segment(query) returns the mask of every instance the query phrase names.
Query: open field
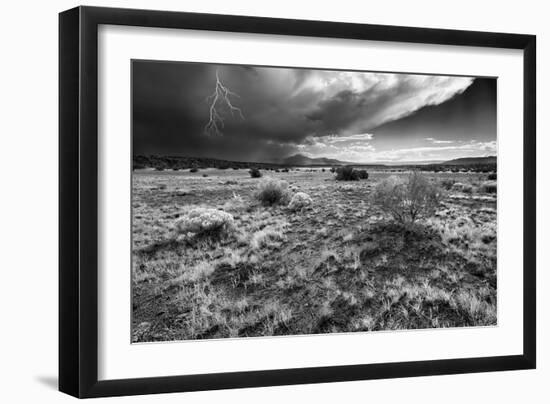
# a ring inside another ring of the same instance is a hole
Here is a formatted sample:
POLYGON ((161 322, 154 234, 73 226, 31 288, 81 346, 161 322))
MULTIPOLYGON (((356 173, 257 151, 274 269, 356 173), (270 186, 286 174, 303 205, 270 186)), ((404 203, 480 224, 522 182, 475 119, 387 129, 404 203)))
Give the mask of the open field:
POLYGON ((288 172, 263 171, 264 178, 251 178, 247 170, 202 169, 197 172, 136 170, 133 176, 133 266, 132 271, 133 317, 132 338, 133 342, 386 330, 497 325, 496 275, 496 192, 483 186, 487 179, 487 174, 463 173, 424 173, 434 182, 449 189, 435 215, 412 226, 402 227, 371 202, 371 194, 378 183, 391 175, 409 175, 384 171, 369 171, 369 179, 349 182, 336 181, 329 170, 302 168, 288 172), (177 235, 174 226, 178 218, 197 206, 220 209, 232 215, 234 222, 232 230, 217 237, 177 235), (312 198, 312 204, 301 210, 291 210, 285 205, 265 206, 253 197, 257 187, 268 176, 288 181, 290 193, 305 192, 312 198), (464 185, 452 187, 453 182, 464 185))

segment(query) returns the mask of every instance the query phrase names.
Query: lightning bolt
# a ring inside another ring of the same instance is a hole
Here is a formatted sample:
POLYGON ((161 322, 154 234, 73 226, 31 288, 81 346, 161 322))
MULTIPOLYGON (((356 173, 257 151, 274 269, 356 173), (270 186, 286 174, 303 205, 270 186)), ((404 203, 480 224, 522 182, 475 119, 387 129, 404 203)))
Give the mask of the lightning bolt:
POLYGON ((230 97, 235 97, 240 98, 240 96, 230 90, 225 86, 224 86, 219 77, 219 72, 216 68, 216 83, 214 92, 205 99, 210 104, 209 111, 209 120, 204 129, 204 133, 207 135, 222 135, 222 130, 224 127, 225 121, 218 109, 224 106, 227 107, 233 116, 236 114, 240 116, 244 121, 244 116, 241 109, 232 104, 230 97))

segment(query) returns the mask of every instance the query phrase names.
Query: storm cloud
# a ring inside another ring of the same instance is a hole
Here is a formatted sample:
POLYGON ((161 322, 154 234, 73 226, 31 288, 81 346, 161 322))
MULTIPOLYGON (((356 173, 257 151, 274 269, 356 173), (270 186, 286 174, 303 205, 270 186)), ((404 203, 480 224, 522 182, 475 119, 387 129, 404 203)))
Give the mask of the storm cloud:
MULTIPOLYGON (((210 157, 246 161, 271 161, 297 153, 318 156, 335 157, 349 161, 379 160, 396 146, 393 141, 386 144, 384 139, 393 140, 400 138, 404 145, 403 150, 411 149, 411 140, 417 141, 417 147, 451 146, 434 140, 446 141, 445 133, 422 132, 417 121, 414 135, 408 132, 407 126, 390 128, 390 124, 401 122, 429 109, 436 110, 449 102, 465 95, 468 89, 479 79, 459 77, 278 68, 174 62, 144 61, 132 61, 132 93, 133 143, 134 154, 153 154, 210 157), (224 122, 219 135, 205 134, 205 128, 210 118, 209 96, 216 89, 216 72, 224 86, 235 94, 229 96, 231 103, 242 111, 243 118, 221 102, 217 106, 217 112, 224 122)), ((447 129, 454 134, 454 141, 478 141, 476 128, 470 128, 468 134, 459 135, 451 128, 447 129)), ((426 128, 437 119, 437 111, 424 119, 426 128)), ((494 133, 483 132, 483 141, 496 140, 496 128, 494 133)), ((496 116, 487 116, 487 120, 496 120, 496 116)))

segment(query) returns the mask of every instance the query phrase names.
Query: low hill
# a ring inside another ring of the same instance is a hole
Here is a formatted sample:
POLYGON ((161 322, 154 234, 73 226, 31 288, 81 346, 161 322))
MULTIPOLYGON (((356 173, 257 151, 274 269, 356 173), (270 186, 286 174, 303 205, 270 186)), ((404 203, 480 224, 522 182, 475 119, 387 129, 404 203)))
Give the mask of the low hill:
POLYGON ((485 157, 479 157, 459 158, 443 162, 441 165, 457 165, 461 166, 472 165, 477 165, 496 164, 497 160, 497 156, 489 156, 485 157))
POLYGON ((311 158, 301 154, 296 154, 289 157, 282 159, 279 163, 283 165, 294 166, 325 166, 342 165, 353 164, 334 159, 326 158, 322 157, 318 158, 311 158))

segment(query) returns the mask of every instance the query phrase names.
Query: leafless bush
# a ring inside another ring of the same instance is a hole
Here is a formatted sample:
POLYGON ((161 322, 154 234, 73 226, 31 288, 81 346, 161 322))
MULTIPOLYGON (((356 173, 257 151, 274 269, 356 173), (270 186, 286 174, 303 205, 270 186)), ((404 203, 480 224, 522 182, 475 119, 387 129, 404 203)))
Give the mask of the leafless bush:
POLYGON ((438 186, 432 183, 424 176, 418 172, 413 172, 407 178, 392 176, 379 183, 373 194, 373 203, 379 207, 384 211, 392 215, 395 220, 403 224, 413 224, 416 220, 434 215, 436 210, 440 203, 442 196, 442 191, 438 186))
POLYGON ((256 198, 265 205, 283 204, 288 202, 289 195, 288 194, 288 183, 283 180, 279 180, 272 178, 266 178, 259 183, 256 194, 256 198))

